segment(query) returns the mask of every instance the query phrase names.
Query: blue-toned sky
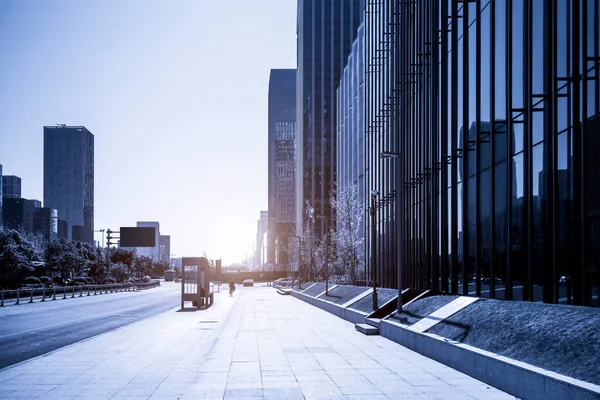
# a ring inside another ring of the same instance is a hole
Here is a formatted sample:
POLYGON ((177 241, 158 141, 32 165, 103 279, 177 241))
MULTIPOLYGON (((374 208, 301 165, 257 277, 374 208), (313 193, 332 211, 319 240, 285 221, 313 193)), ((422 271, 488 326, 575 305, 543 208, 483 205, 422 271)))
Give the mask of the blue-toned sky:
POLYGON ((267 210, 267 102, 269 71, 273 68, 294 68, 296 64, 296 0, 0 0, 0 161, 6 174, 22 177, 22 197, 43 200, 43 126, 59 123, 85 126, 95 135, 95 230, 135 225, 138 220, 160 221, 161 233, 171 235, 171 252, 181 256, 195 256, 206 252, 209 258, 223 258, 225 263, 242 261, 251 250, 260 210, 267 210))

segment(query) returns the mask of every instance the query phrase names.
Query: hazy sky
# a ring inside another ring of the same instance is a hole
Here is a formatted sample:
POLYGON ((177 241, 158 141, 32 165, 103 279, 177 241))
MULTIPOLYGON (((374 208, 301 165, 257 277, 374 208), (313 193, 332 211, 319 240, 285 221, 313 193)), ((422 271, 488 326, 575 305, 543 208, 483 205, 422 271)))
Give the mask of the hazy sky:
POLYGON ((6 174, 22 177, 22 195, 26 198, 43 200, 43 126, 59 123, 85 126, 95 135, 95 229, 117 229, 121 226, 134 226, 137 220, 159 221, 162 234, 171 235, 171 252, 179 256, 196 256, 206 252, 209 258, 223 258, 225 263, 242 261, 251 250, 260 210, 267 210, 267 102, 269 71, 273 68, 296 68, 296 0, 0 0, 0 161, 6 174))

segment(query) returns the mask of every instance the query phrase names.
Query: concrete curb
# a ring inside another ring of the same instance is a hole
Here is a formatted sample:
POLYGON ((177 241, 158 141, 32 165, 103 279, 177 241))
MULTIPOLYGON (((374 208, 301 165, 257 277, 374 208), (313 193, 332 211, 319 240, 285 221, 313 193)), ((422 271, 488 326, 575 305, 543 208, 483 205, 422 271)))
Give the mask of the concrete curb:
MULTIPOLYGON (((421 333, 415 332, 399 324, 384 319, 380 321, 379 331, 380 335, 401 345, 517 397, 524 399, 547 400, 577 399, 582 400, 600 400, 600 386, 572 378, 537 367, 429 333, 421 333)), ((312 305, 353 323, 365 323, 366 314, 323 300, 293 291, 292 295, 312 305)))
POLYGON ((314 297, 296 291, 292 291, 291 294, 296 297, 314 306, 322 309, 340 318, 353 323, 365 323, 365 319, 368 314, 349 308, 344 308, 337 304, 326 300, 314 298, 314 297))

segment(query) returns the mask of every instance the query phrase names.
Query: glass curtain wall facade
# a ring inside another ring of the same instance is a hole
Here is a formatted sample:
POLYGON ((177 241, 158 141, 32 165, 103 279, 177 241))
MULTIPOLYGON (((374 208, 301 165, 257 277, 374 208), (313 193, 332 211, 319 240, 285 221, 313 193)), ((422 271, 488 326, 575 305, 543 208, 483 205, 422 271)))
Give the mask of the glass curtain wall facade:
POLYGON ((309 210, 320 222, 314 225, 314 234, 320 238, 329 227, 334 226, 334 217, 330 202, 331 192, 337 180, 337 142, 337 111, 336 92, 363 14, 363 0, 298 0, 297 43, 297 91, 298 159, 296 183, 296 227, 303 227, 303 220, 309 210))
POLYGON ((358 28, 357 37, 352 46, 352 51, 349 56, 347 64, 342 75, 337 93, 337 186, 341 188, 357 184, 361 200, 364 189, 364 174, 365 170, 364 159, 364 100, 365 96, 364 83, 365 72, 364 67, 365 54, 364 49, 364 25, 362 24, 358 28))
MULTIPOLYGON (((2 185, 0 185, 0 227, 4 226, 3 225, 3 216, 2 212, 3 204, 2 198, 3 200, 2 185)), ((3 174, 2 176, 3 168, 1 164, 0 163, 0 179, 2 179, 3 174)))
POLYGON ((11 175, 6 176, 1 176, 2 183, 1 196, 3 198, 21 198, 21 178, 17 176, 11 175))
POLYGON ((296 69, 272 69, 270 75, 268 101, 268 212, 269 218, 267 240, 267 261, 283 270, 288 270, 289 259, 287 249, 295 233, 295 196, 297 127, 296 122, 296 69))
POLYGON ((93 243, 94 224, 94 136, 85 126, 74 126, 58 125, 58 126, 44 126, 44 206, 56 209, 61 220, 67 221, 69 239, 79 239, 89 243, 93 243), (74 226, 77 233, 77 237, 73 238, 74 226))
POLYGON ((402 271, 404 287, 504 299, 599 306, 600 222, 600 139, 600 2, 593 0, 482 0, 463 2, 448 0, 398 1, 370 1, 366 15, 367 59, 367 165, 370 169, 367 193, 376 188, 380 193, 376 220, 379 242, 391 241, 397 231, 397 260, 379 245, 378 262, 382 286, 397 287, 386 269, 402 271), (389 227, 397 206, 384 197, 398 189, 396 232, 389 227), (383 151, 394 151, 393 158, 379 158, 383 151))

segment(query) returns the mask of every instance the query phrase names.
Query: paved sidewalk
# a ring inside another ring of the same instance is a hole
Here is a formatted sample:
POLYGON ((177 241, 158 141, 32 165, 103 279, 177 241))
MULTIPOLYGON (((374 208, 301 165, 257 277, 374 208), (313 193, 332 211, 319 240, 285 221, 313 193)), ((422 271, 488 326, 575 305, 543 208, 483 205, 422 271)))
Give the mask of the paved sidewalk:
POLYGON ((181 312, 177 309, 115 330, 16 365, 0 370, 0 399, 36 398, 51 399, 165 399, 236 399, 253 398, 278 399, 515 399, 509 395, 379 336, 366 336, 356 331, 352 324, 290 296, 281 296, 271 287, 238 288, 234 297, 229 297, 225 289, 215 295, 215 306, 203 311, 181 312))

